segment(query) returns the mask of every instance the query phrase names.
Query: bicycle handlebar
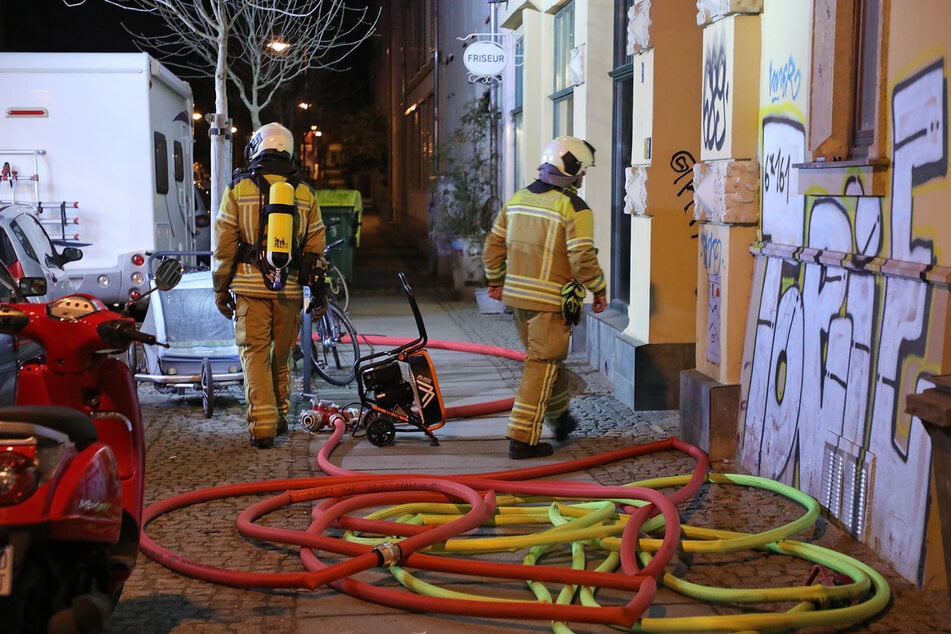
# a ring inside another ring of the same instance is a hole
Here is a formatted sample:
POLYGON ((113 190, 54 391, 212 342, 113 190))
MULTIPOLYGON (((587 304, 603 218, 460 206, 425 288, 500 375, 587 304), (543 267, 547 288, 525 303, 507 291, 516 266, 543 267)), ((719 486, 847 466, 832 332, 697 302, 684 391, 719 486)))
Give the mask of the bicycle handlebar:
POLYGON ((323 252, 325 255, 345 242, 345 238, 341 238, 325 246, 325 248, 323 252))

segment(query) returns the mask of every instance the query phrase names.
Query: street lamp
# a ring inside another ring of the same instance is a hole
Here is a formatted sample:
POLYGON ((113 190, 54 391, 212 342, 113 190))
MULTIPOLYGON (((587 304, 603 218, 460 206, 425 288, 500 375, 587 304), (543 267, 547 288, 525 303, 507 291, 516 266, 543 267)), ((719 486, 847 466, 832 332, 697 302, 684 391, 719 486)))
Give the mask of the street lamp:
POLYGON ((284 52, 290 45, 287 43, 279 40, 270 41, 266 46, 274 52, 280 54, 284 52))

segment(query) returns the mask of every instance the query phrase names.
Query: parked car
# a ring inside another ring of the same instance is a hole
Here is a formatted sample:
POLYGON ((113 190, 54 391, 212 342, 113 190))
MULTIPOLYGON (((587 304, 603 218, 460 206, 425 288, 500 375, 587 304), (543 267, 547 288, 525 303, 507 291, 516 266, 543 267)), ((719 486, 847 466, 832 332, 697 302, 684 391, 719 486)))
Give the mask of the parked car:
MULTIPOLYGON (((14 404, 18 370, 22 364, 43 354, 45 350, 38 344, 31 341, 21 341, 12 335, 0 334, 0 406, 9 406, 14 404)), ((25 296, 19 289, 18 283, 9 272, 6 267, 0 266, 0 303, 9 303, 22 302, 26 300, 25 296)), ((34 287, 29 295, 40 297, 34 293, 45 292, 45 278, 34 278, 34 282, 39 282, 40 288, 34 287)))
MULTIPOLYGON (((29 301, 48 301, 73 293, 74 288, 62 266, 69 262, 79 260, 82 256, 82 251, 75 247, 67 247, 57 250, 46 231, 34 215, 32 206, 23 204, 7 204, 0 207, 0 302, 16 302, 25 301, 18 289, 18 281, 25 277, 43 279, 46 283, 45 294, 31 297, 29 301)), ((30 341, 20 341, 9 335, 0 335, 0 407, 14 404, 17 375, 20 365, 45 353, 40 345, 30 341)))
POLYGON ((67 246, 57 251, 46 231, 34 215, 34 208, 30 205, 18 203, 0 206, 0 261, 17 281, 22 277, 41 277, 47 280, 47 294, 36 300, 45 302, 73 293, 74 289, 68 275, 63 268, 66 263, 76 261, 82 258, 82 252, 78 247, 67 246))

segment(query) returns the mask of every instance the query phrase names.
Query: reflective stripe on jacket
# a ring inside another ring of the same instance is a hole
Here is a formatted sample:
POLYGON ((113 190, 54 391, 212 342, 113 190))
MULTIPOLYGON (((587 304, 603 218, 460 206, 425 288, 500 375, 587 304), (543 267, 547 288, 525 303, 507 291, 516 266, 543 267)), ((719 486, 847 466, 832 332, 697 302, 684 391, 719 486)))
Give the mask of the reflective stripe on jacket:
POLYGON ((593 213, 584 201, 573 193, 536 180, 530 186, 515 193, 498 214, 486 239, 483 255, 483 262, 488 283, 493 286, 504 284, 503 302, 512 307, 540 311, 559 311, 561 307, 561 288, 572 277, 594 293, 603 292, 606 286, 603 272, 599 265, 593 239, 593 213))

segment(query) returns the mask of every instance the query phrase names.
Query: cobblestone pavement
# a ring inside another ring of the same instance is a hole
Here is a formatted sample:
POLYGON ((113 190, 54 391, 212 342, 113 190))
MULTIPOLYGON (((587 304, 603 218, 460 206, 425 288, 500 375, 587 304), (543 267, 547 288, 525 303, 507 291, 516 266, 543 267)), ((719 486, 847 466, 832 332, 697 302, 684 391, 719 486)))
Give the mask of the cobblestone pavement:
MULTIPOLYGON (((551 632, 550 624, 409 613, 360 601, 323 586, 312 591, 235 588, 185 577, 142 555, 107 629, 107 633, 353 632, 415 633, 524 631, 551 632)), ((215 416, 203 418, 199 397, 164 394, 145 384, 140 391, 147 428, 147 505, 197 489, 247 482, 319 476, 314 457, 327 436, 312 434, 296 426, 269 452, 249 448, 243 421, 243 395, 237 386, 218 391, 215 416)), ((181 554, 216 566, 253 571, 301 570, 298 552, 286 547, 254 542, 235 533, 235 515, 261 497, 245 494, 190 507, 159 517, 148 528, 149 537, 181 554)), ((607 451, 677 435, 678 412, 634 412, 616 400, 595 370, 573 357, 566 364, 578 396, 571 405, 581 427, 555 454, 560 460, 600 455, 607 451)), ((893 597, 884 612, 856 625, 802 629, 808 632, 951 632, 951 612, 946 593, 924 591, 897 577, 887 565, 829 521, 822 519, 795 539, 825 546, 869 564, 887 578, 893 597)), ((774 494, 743 487, 708 486, 680 511, 687 524, 748 532, 764 531, 798 516, 802 508, 774 494)), ((752 551, 732 556, 678 555, 675 571, 696 582, 724 588, 797 585, 803 583, 811 568, 801 560, 752 551)), ((510 315, 481 315, 470 298, 455 299, 450 291, 426 275, 426 263, 398 261, 396 267, 410 267, 418 295, 438 306, 445 319, 470 341, 518 349, 510 315)), ((590 468, 586 476, 604 485, 616 485, 658 476, 688 473, 692 465, 678 453, 666 452, 639 459, 590 468)), ((385 257, 400 259, 393 249, 374 251, 373 236, 365 234, 351 304, 388 294, 401 295, 388 280, 392 271, 376 272, 360 261, 383 267, 385 257)), ((299 503, 263 519, 265 523, 303 530, 309 524, 309 505, 299 503)), ((696 614, 689 603, 668 599, 648 612, 653 617, 696 614)), ((516 386, 520 369, 517 362, 492 357, 500 382, 516 386)), ((739 614, 747 609, 736 604, 707 608, 709 614, 739 614)), ((608 626, 572 625, 575 632, 608 632, 608 626)), ((732 473, 737 466, 726 462, 712 465, 715 472, 732 473)), ((296 388, 295 407, 308 407, 296 388)))

